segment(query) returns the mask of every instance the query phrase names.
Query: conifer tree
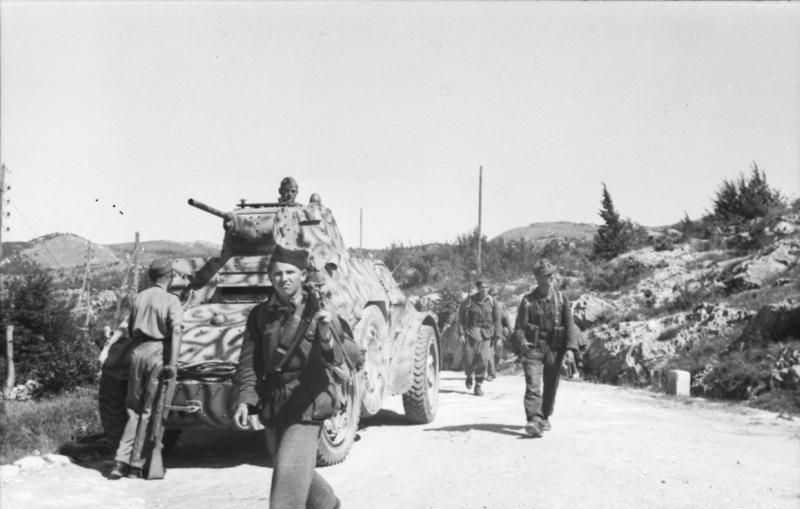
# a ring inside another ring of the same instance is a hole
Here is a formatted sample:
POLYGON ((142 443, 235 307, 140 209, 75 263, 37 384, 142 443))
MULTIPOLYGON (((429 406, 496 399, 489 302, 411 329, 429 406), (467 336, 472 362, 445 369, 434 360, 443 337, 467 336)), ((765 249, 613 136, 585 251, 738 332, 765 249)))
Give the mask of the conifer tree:
POLYGON ((629 237, 625 222, 621 220, 619 213, 615 209, 614 204, 609 192, 605 183, 603 183, 602 209, 598 213, 605 223, 597 228, 598 229, 594 237, 593 250, 594 255, 605 260, 609 260, 626 251, 628 247, 629 237))

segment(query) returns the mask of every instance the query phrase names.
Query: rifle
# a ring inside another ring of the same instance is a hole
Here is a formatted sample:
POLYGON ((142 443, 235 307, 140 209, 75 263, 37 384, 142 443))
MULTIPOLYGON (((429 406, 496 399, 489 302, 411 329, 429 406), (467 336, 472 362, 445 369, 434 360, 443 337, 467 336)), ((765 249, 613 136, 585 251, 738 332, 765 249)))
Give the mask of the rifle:
POLYGON ((145 453, 147 460, 144 473, 145 478, 149 480, 156 479, 164 479, 165 471, 163 461, 163 437, 165 429, 164 425, 171 410, 189 413, 201 412, 202 406, 197 402, 189 402, 185 405, 173 405, 172 401, 177 384, 177 364, 176 355, 170 355, 170 360, 159 376, 159 385, 157 399, 154 403, 154 412, 150 420, 145 453))
POLYGON ((167 402, 171 393, 174 393, 174 388, 177 380, 175 367, 172 360, 169 366, 173 368, 172 377, 165 377, 163 371, 160 377, 158 397, 155 403, 155 410, 152 416, 150 424, 150 430, 148 434, 148 459, 146 467, 145 478, 149 480, 164 478, 165 470, 163 463, 163 444, 164 422, 171 407, 167 402))
MULTIPOLYGON (((343 340, 340 338, 339 333, 341 326, 337 323, 331 322, 330 327, 331 337, 339 346, 342 352, 344 361, 350 372, 354 374, 364 365, 363 358, 365 354, 363 350, 360 352, 359 357, 355 362, 351 359, 343 340)), ((327 294, 324 287, 325 283, 321 279, 317 270, 312 269, 306 287, 317 303, 319 309, 326 309, 324 298, 327 294)), ((335 369, 338 375, 343 376, 340 370, 335 369)))

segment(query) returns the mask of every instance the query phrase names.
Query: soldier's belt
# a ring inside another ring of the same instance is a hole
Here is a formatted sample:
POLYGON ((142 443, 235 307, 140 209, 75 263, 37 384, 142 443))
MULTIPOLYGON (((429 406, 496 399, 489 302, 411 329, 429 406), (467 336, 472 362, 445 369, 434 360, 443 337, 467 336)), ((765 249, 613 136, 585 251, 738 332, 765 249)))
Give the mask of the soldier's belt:
POLYGON ((301 370, 290 370, 292 371, 283 370, 283 371, 266 374, 265 373, 264 380, 267 381, 271 380, 275 381, 286 382, 298 379, 303 371, 301 370))

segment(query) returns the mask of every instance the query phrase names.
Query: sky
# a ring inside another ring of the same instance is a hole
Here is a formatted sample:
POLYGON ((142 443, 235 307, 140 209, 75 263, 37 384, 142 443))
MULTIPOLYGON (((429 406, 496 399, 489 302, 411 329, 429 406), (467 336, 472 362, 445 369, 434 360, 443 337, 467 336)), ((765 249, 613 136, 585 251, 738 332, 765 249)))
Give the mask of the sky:
POLYGON ((537 222, 566 221, 597 224, 604 182, 620 215, 647 226, 665 225, 707 214, 720 183, 748 174, 754 161, 765 172, 768 183, 792 199, 800 196, 800 5, 792 3, 375 2, 0 2, 0 158, 7 168, 2 241, 23 241, 54 232, 73 233, 99 243, 131 242, 138 231, 143 240, 222 241, 221 221, 187 205, 189 197, 229 211, 240 201, 275 201, 280 180, 289 174, 298 180, 303 203, 314 191, 333 212, 348 246, 372 248, 454 240, 478 224, 479 171, 482 167, 482 232, 491 238, 513 228, 537 222))

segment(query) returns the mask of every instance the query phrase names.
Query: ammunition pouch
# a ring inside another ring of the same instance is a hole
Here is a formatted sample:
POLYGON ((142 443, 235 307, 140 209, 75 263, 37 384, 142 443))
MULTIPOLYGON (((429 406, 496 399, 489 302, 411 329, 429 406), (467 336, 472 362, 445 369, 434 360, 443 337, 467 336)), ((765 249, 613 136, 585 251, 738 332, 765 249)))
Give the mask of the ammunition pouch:
POLYGON ((530 348, 535 348, 541 342, 547 345, 550 349, 555 350, 564 349, 566 346, 566 331, 565 327, 554 327, 553 330, 545 330, 536 325, 528 324, 525 330, 525 340, 530 348))
POLYGON ((525 328, 525 338, 527 342, 535 344, 538 342, 540 335, 540 327, 536 325, 532 324, 527 324, 525 328))

